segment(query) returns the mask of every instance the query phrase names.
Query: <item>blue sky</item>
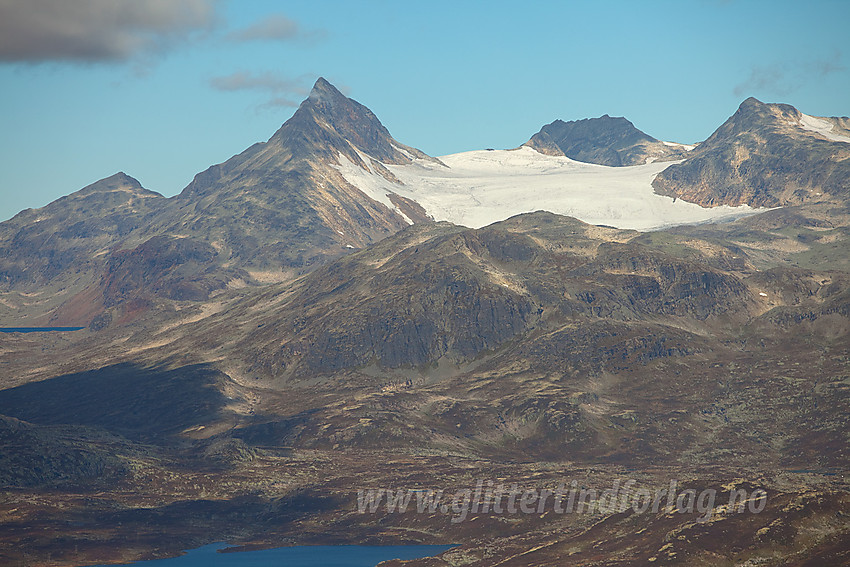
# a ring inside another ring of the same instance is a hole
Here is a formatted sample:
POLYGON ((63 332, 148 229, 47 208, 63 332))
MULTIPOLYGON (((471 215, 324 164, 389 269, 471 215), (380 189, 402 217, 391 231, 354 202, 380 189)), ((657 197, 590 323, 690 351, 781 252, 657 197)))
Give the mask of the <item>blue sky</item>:
POLYGON ((27 207, 38 207, 119 170, 137 178, 146 187, 169 196, 178 193, 200 171, 268 138, 291 115, 319 75, 373 110, 398 140, 435 156, 487 147, 506 148, 520 146, 546 122, 608 115, 625 116, 651 136, 685 143, 703 140, 750 95, 768 102, 787 102, 813 115, 850 115, 849 1, 798 2, 717 0, 665 2, 480 2, 456 0, 447 2, 200 0, 0 0, 0 221, 27 207))

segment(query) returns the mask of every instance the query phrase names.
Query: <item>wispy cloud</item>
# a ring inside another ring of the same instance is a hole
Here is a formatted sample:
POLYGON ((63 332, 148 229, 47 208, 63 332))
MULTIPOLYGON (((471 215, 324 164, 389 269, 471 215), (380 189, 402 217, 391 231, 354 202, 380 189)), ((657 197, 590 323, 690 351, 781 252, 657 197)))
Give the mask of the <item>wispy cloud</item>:
POLYGON ((296 77, 289 77, 278 73, 266 72, 257 74, 245 71, 239 71, 226 76, 214 77, 210 80, 210 86, 216 90, 225 91, 254 91, 262 93, 270 98, 262 106, 283 107, 297 107, 301 100, 309 94, 311 75, 303 75, 296 77))
POLYGON ((841 60, 841 52, 836 49, 831 56, 802 63, 775 63, 767 65, 755 65, 750 68, 749 75, 746 79, 734 87, 733 92, 739 98, 745 95, 762 94, 785 96, 799 89, 811 80, 821 79, 835 73, 847 70, 841 60))
POLYGON ((113 0, 0 0, 0 61, 31 64, 53 61, 82 63, 121 62, 165 51, 194 33, 210 29, 215 19, 215 0, 137 0, 117 2, 113 0))
POLYGON ((838 72, 847 70, 846 66, 841 62, 842 54, 840 50, 834 49, 831 57, 818 60, 812 62, 812 67, 815 72, 822 77, 838 72))
POLYGON ((298 23, 280 14, 274 14, 268 16, 252 25, 246 28, 232 32, 227 37, 232 40, 245 42, 250 41, 316 41, 324 39, 327 35, 324 30, 302 30, 298 23))
POLYGON ((734 87, 733 92, 738 97, 752 93, 768 93, 783 96, 799 88, 799 77, 794 73, 789 73, 787 66, 778 64, 766 66, 752 66, 748 78, 734 87))

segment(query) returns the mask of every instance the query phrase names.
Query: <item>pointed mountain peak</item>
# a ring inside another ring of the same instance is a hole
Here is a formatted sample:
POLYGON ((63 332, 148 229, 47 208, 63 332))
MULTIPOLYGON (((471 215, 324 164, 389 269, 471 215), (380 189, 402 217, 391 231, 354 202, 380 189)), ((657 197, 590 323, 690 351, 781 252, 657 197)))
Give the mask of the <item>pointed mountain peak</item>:
POLYGON ((427 158, 425 154, 416 149, 407 147, 394 140, 388 131, 370 109, 343 94, 333 85, 321 76, 316 82, 310 93, 290 120, 286 122, 270 141, 277 141, 295 155, 329 155, 333 160, 340 152, 354 162, 360 164, 361 159, 352 147, 384 163, 409 163, 412 157, 427 158))
POLYGON ((751 96, 742 102, 739 108, 743 109, 748 108, 756 108, 764 106, 766 104, 755 98, 751 96))
POLYGON ((78 193, 83 194, 88 194, 98 192, 107 192, 119 190, 128 190, 136 192, 148 192, 143 187, 139 181, 123 172, 119 172, 95 182, 79 190, 78 193))
POLYGON ((386 130, 374 114, 367 108, 354 100, 347 97, 332 84, 320 76, 312 89, 307 99, 302 102, 294 118, 307 114, 314 118, 319 118, 335 126, 344 127, 359 124, 364 127, 368 126, 386 130))
POLYGON ((304 100, 299 108, 300 113, 305 107, 323 115, 338 115, 343 116, 347 115, 354 120, 377 120, 374 114, 366 107, 347 97, 338 89, 323 77, 319 77, 315 83, 307 99, 304 100))
POLYGON ((308 98, 313 100, 327 98, 338 98, 340 97, 345 98, 343 94, 332 84, 323 77, 319 77, 316 81, 312 89, 308 98))

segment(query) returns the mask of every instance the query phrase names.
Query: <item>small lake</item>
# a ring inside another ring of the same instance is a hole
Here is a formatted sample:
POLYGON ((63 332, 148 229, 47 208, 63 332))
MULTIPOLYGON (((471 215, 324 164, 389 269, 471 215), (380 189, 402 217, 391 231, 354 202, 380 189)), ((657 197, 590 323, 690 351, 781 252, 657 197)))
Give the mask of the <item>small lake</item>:
POLYGON ((11 333, 11 332, 26 333, 38 332, 75 331, 84 329, 84 327, 7 327, 0 327, 0 332, 11 333))
POLYGON ((135 567, 310 567, 374 567, 382 561, 393 559, 415 559, 437 555, 453 547, 449 545, 362 546, 302 546, 253 551, 226 553, 218 553, 218 550, 226 548, 225 544, 217 543, 191 550, 181 557, 140 562, 127 565, 135 567))

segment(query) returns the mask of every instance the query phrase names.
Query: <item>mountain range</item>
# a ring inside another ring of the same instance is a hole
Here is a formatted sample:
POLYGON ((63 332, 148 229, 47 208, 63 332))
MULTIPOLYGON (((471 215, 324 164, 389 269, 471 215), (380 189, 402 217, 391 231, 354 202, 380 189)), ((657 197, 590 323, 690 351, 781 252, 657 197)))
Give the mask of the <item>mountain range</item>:
POLYGON ((674 564, 833 565, 845 563, 850 495, 847 484, 850 350, 850 132, 847 118, 810 117, 787 105, 748 100, 706 140, 693 147, 652 139, 623 117, 553 122, 516 149, 476 151, 436 158, 396 141, 372 112, 320 78, 307 99, 270 139, 200 173, 179 195, 167 199, 120 172, 37 210, 26 210, 0 225, 0 321, 4 326, 47 325, 84 326, 80 332, 1 335, 0 483, 8 495, 1 504, 0 557, 4 561, 77 565, 156 557, 217 540, 262 547, 290 543, 458 543, 458 548, 412 565, 674 564), (454 488, 488 478, 538 487, 573 480, 601 488, 628 476, 653 489, 676 479, 696 488, 768 490, 767 508, 760 514, 719 513, 710 523, 696 522, 694 514, 486 515, 456 525, 441 514, 357 514, 355 492, 364 487, 454 488))
POLYGON ((396 141, 370 110, 345 96, 322 78, 296 112, 271 138, 201 173, 178 195, 167 200, 121 172, 39 209, 27 210, 0 225, 0 322, 41 324, 102 325, 105 320, 131 318, 159 300, 205 300, 229 285, 252 285, 289 280, 329 261, 378 241, 417 221, 444 220, 478 228, 520 213, 546 210, 599 224, 644 229, 733 218, 752 213, 752 208, 804 203, 846 191, 850 177, 847 120, 810 117, 786 105, 766 105, 751 98, 707 140, 691 152, 689 146, 660 142, 636 129, 627 119, 610 117, 548 124, 519 150, 465 153, 438 160, 396 141), (136 300, 128 314, 113 314, 109 308, 131 299, 136 300), (652 190, 675 199, 655 199, 652 190), (630 167, 596 168, 589 164, 630 167), (515 198, 521 185, 523 198, 515 198))

